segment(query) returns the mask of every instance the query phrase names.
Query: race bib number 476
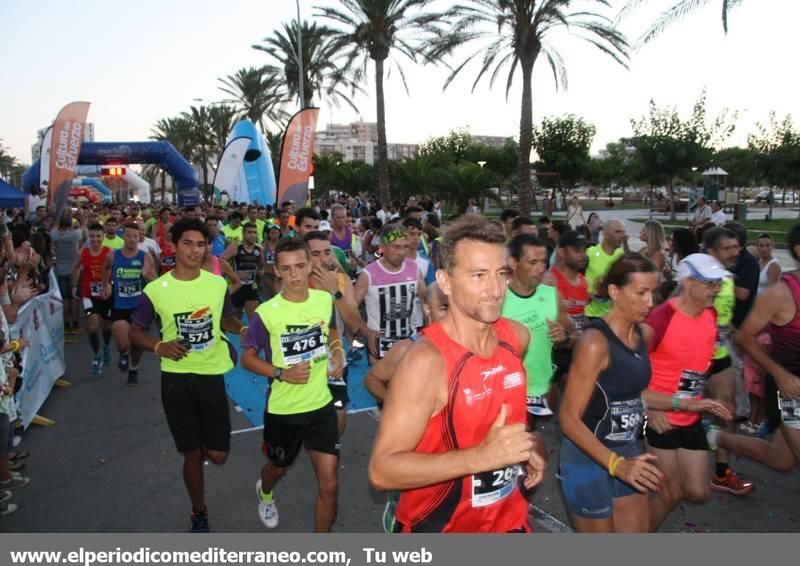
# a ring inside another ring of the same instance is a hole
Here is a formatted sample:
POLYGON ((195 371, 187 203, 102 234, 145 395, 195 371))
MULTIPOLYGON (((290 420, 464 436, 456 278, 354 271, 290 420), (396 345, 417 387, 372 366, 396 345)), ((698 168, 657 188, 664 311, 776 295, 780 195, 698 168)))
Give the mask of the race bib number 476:
POLYGON ((284 362, 288 366, 294 365, 311 360, 326 353, 326 348, 321 323, 295 332, 280 335, 280 340, 284 362))

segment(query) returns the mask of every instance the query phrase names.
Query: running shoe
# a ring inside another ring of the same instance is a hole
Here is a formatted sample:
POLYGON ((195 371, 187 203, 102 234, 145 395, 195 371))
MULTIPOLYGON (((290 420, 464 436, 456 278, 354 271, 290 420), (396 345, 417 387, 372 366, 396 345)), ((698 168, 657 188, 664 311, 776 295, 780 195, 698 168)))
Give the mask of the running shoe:
POLYGON ((127 381, 127 385, 132 387, 138 384, 138 370, 129 370, 128 373, 127 381))
POLYGON ((191 517, 191 533, 209 533, 210 531, 208 520, 208 515, 207 510, 199 513, 192 512, 191 517))
POLYGON ((5 516, 15 512, 18 508, 17 504, 9 503, 0 503, 0 516, 5 516))
POLYGON ((91 371, 94 374, 102 374, 103 362, 102 355, 98 353, 92 360, 91 371))
POLYGON ((527 396, 527 411, 536 416, 551 416, 553 413, 549 406, 545 397, 541 396, 527 396))
POLYGON ((4 481, 0 481, 0 490, 14 490, 25 486, 30 483, 30 478, 19 475, 18 473, 12 472, 11 476, 8 480, 4 481))
POLYGON ((266 527, 271 529, 277 527, 279 522, 279 517, 277 507, 274 501, 268 503, 263 501, 261 494, 261 480, 259 479, 256 484, 256 488, 258 500, 259 501, 258 508, 259 517, 261 521, 266 527))
POLYGON ((711 483, 711 488, 716 491, 729 493, 738 496, 747 495, 755 490, 755 485, 751 482, 746 482, 742 480, 729 468, 727 468, 724 476, 720 478, 715 474, 711 483))
POLYGON ((109 367, 113 364, 113 360, 111 350, 106 344, 103 349, 102 360, 103 358, 103 364, 105 367, 109 367))
POLYGON ((129 366, 129 355, 127 354, 120 354, 118 365, 118 369, 121 371, 127 371, 129 366))
POLYGON ((758 429, 756 433, 756 437, 763 440, 770 436, 774 431, 767 419, 762 420, 758 429))
POLYGON ((8 467, 10 471, 18 471, 24 468, 26 462, 22 461, 15 461, 17 462, 13 462, 9 463, 8 467))
POLYGON ((12 497, 12 492, 10 491, 0 491, 0 503, 4 503, 12 497))

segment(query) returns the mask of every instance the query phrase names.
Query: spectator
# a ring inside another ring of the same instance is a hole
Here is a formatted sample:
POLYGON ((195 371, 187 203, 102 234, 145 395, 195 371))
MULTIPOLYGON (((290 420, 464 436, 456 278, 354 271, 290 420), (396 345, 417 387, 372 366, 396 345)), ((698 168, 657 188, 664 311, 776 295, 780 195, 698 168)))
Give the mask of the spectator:
POLYGON ((81 228, 74 229, 72 219, 68 214, 63 214, 59 220, 58 227, 50 232, 50 237, 52 244, 52 253, 55 257, 55 273, 59 289, 63 302, 64 307, 63 311, 65 330, 67 334, 80 334, 78 298, 72 295, 72 287, 71 276, 79 252, 81 239, 81 228))

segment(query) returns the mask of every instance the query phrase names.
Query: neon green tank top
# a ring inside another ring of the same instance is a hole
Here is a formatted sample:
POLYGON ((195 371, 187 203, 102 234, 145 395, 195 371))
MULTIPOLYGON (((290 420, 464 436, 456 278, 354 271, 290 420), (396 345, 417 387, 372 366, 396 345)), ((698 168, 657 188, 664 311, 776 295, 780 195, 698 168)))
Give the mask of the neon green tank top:
POLYGON ((521 323, 529 329, 531 336, 531 340, 523 360, 527 375, 527 396, 542 396, 548 391, 553 372, 552 365, 552 342, 548 334, 547 320, 557 321, 558 317, 558 301, 556 289, 551 286, 539 284, 534 294, 529 297, 523 297, 516 294, 509 288, 506 294, 502 309, 502 316, 521 323))
POLYGON ((150 300, 161 323, 162 341, 170 341, 180 337, 184 338, 191 346, 189 353, 182 360, 176 361, 161 357, 161 371, 180 373, 194 373, 204 375, 217 375, 225 373, 233 369, 234 365, 231 359, 228 344, 221 327, 222 316, 227 290, 227 283, 223 278, 201 269, 199 277, 191 281, 176 280, 171 271, 148 284, 143 291, 150 300))
POLYGON ((622 248, 617 248, 611 256, 606 253, 601 244, 587 248, 587 254, 588 262, 585 275, 587 280, 589 294, 592 295, 592 300, 585 306, 585 317, 602 317, 610 311, 612 304, 610 299, 594 297, 597 287, 598 282, 607 274, 611 266, 624 252, 622 248))
POLYGON ((717 313, 717 325, 718 331, 717 346, 713 358, 715 360, 724 359, 730 355, 726 344, 730 329, 735 303, 735 296, 734 283, 731 278, 725 278, 722 282, 719 292, 714 302, 714 307, 717 313))
POLYGON ((308 299, 301 303, 288 301, 280 293, 255 310, 269 334, 273 365, 285 369, 305 361, 311 361, 310 377, 306 384, 292 384, 276 380, 272 381, 266 410, 272 414, 295 414, 313 411, 330 403, 332 399, 327 383, 328 361, 328 342, 329 326, 333 312, 332 296, 324 291, 310 289, 308 299))

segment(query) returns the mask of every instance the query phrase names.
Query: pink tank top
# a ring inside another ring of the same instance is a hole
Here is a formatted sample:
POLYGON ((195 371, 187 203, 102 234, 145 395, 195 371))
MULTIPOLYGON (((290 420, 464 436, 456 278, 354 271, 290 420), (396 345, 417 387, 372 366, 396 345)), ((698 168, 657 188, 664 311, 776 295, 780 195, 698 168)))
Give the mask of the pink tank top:
POLYGON ((800 282, 794 274, 784 274, 781 278, 788 286, 793 296, 796 312, 792 321, 782 326, 778 326, 771 324, 767 328, 772 342, 770 353, 773 359, 788 371, 796 375, 800 374, 800 357, 796 354, 800 346, 800 282))
POLYGON ((219 257, 215 256, 213 257, 213 261, 214 267, 213 272, 215 275, 222 276, 222 272, 219 257))

